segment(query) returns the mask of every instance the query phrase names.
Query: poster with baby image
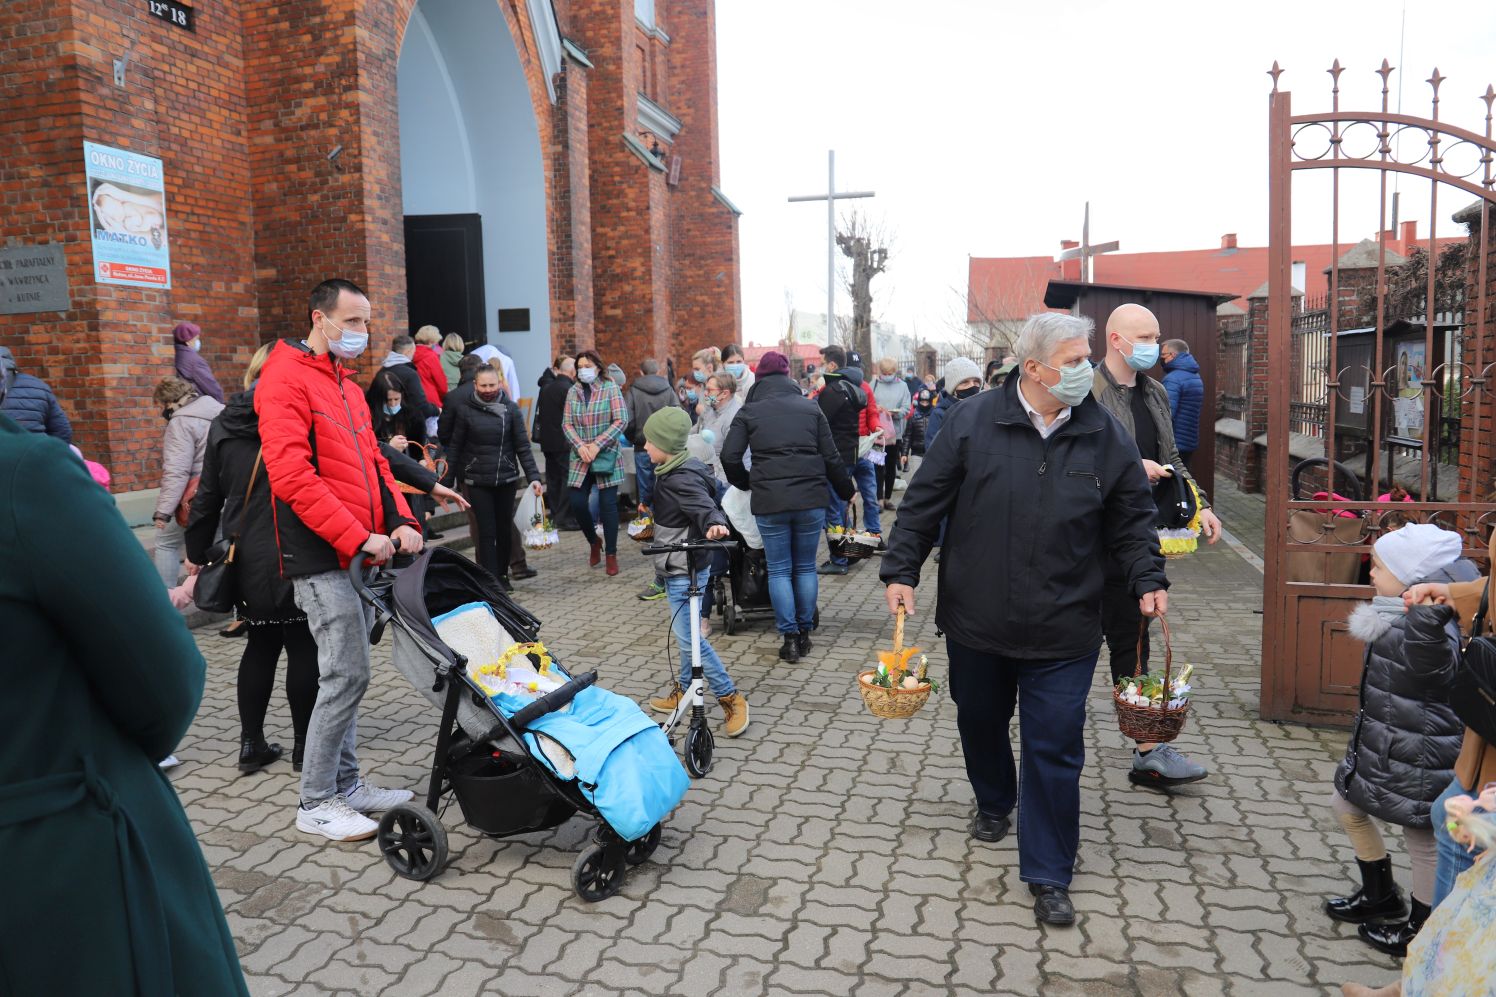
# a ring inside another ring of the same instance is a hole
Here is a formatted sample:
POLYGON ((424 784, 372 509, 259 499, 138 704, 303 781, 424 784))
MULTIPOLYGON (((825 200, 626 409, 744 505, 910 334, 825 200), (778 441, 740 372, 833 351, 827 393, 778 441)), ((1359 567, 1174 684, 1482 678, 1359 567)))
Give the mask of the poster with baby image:
POLYGON ((86 176, 96 279, 101 283, 170 289, 169 246, 162 165, 160 159, 85 141, 86 176))

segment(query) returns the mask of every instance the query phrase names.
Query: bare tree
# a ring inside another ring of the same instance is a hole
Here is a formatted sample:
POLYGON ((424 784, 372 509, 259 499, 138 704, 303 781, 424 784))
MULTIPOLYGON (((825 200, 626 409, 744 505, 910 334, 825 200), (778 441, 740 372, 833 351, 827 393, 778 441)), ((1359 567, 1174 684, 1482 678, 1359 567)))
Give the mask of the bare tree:
POLYGON ((845 283, 852 299, 851 329, 849 345, 869 363, 872 356, 872 279, 885 271, 889 255, 890 236, 884 225, 874 223, 863 214, 854 210, 838 228, 835 241, 843 254, 850 260, 851 270, 845 283))

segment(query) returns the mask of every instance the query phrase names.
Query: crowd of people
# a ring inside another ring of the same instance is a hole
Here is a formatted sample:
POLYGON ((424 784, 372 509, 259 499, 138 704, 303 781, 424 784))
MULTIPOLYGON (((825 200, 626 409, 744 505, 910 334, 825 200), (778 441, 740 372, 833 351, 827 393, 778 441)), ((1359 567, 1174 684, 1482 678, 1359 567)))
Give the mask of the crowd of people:
MULTIPOLYGON (((591 349, 556 358, 538 379, 532 441, 512 357, 429 326, 395 339, 365 388, 352 372, 369 345, 370 299, 349 280, 327 280, 311 291, 307 334, 261 347, 230 397, 200 355, 201 331, 189 322, 174 328, 175 368, 153 391, 164 422, 152 586, 139 584, 145 562, 99 488, 73 494, 84 463, 46 464, 45 436, 70 442, 71 427, 51 391, 0 349, 0 482, 23 472, 83 526, 61 542, 115 552, 90 581, 132 601, 131 636, 110 645, 107 683, 86 658, 113 637, 108 625, 66 641, 46 616, 0 608, 0 627, 40 655, 72 665, 13 720, 23 739, 73 722, 81 702, 100 731, 80 764, 56 756, 47 773, 17 769, 0 783, 31 786, 30 812, 84 838, 91 831, 66 817, 76 798, 117 793, 145 800, 155 834, 143 836, 116 810, 118 878, 157 883, 148 905, 114 897, 130 940, 170 948, 169 971, 222 976, 222 993, 243 992, 225 925, 179 804, 149 766, 170 757, 202 694, 203 659, 152 587, 191 600, 194 573, 232 543, 239 583, 234 634, 246 637, 237 680, 241 773, 260 771, 285 755, 264 733, 282 651, 299 786, 293 826, 337 842, 372 838, 377 814, 411 798, 410 790, 375 786, 360 775, 357 716, 371 673, 368 614, 346 572, 356 554, 380 564, 439 537, 428 520, 438 502, 469 511, 476 560, 507 591, 531 575, 513 516, 522 491, 547 501, 558 527, 581 531, 590 567, 616 577, 623 490, 633 472, 632 514, 650 519, 658 541, 759 537, 782 661, 795 663, 813 654, 822 577, 846 575, 856 566, 834 552, 817 565, 827 527, 857 527, 887 543, 879 572, 890 612, 914 615, 926 559, 938 561, 936 623, 945 636, 958 731, 975 805, 968 833, 979 843, 1005 839, 1017 810, 1019 866, 1041 924, 1072 925, 1087 698, 1103 646, 1114 682, 1148 669, 1150 620, 1167 612, 1169 582, 1157 535, 1155 488, 1182 479, 1197 494, 1202 538, 1214 544, 1222 525, 1191 475, 1203 389, 1186 342, 1163 339, 1157 318, 1141 305, 1121 305, 1106 321, 1104 357, 1094 364, 1091 321, 1054 312, 1032 316, 1003 360, 948 359, 938 381, 881 357, 871 381, 858 354, 832 344, 808 384, 794 379, 789 358, 771 349, 750 369, 740 345, 700 349, 677 384, 669 360, 643 358, 632 377, 591 349), (1021 760, 1015 758, 1008 727, 1016 709, 1021 760), (153 679, 126 690, 133 669, 153 679)), ((1465 874, 1493 834, 1476 816, 1493 808, 1496 747, 1459 721, 1447 691, 1487 581, 1462 557, 1458 534, 1412 523, 1377 540, 1370 575, 1377 597, 1350 620, 1350 633, 1366 644, 1361 706, 1329 802, 1355 849, 1361 888, 1323 906, 1381 952, 1408 957, 1405 972, 1429 971, 1428 940, 1489 909, 1468 896, 1490 878, 1465 874), (1405 903, 1375 819, 1401 827, 1413 868, 1405 903)), ((661 554, 640 600, 666 603, 682 666, 678 681, 647 705, 669 714, 683 697, 694 649, 729 738, 749 730, 751 707, 710 638, 709 622, 684 619, 689 593, 727 566, 661 554)), ((1136 742, 1127 776, 1136 785, 1170 788, 1208 778, 1207 769, 1166 743, 1136 742)), ((67 554, 52 551, 0 576, 0 586, 26 576, 20 603, 77 584, 59 572, 67 554)), ((14 510, 0 518, 0 545, 26 553, 14 510)), ((67 874, 104 875, 88 864, 67 874)))

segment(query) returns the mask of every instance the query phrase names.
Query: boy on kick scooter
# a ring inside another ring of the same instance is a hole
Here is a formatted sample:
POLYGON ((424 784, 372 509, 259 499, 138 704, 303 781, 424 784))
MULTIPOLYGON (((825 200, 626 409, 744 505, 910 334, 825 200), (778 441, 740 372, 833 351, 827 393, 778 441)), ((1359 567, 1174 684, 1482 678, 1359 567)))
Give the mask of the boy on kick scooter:
MULTIPOLYGON (((729 536, 728 520, 714 501, 716 481, 708 467, 685 451, 691 422, 684 410, 672 406, 654 413, 644 424, 645 450, 655 467, 656 479, 653 509, 654 537, 652 547, 672 547, 693 539, 721 540, 729 536)), ((725 713, 724 736, 739 737, 749 726, 749 706, 745 696, 738 692, 715 650, 700 633, 699 599, 709 579, 704 551, 676 551, 655 554, 656 573, 663 576, 680 658, 680 677, 670 693, 650 701, 650 707, 659 713, 676 714, 691 680, 691 662, 695 651, 713 696, 717 698, 725 713)))

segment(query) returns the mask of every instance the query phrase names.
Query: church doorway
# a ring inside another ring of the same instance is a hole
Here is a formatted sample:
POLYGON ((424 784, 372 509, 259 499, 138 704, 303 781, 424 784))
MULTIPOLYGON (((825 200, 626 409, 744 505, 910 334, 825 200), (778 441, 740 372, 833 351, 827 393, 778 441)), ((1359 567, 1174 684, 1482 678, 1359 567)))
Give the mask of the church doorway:
POLYGON ((403 40, 397 75, 409 327, 412 332, 427 323, 461 335, 469 347, 491 342, 513 357, 523 383, 511 387, 516 397, 535 394, 534 378, 551 361, 545 182, 535 110, 510 29, 497 0, 418 0, 403 40))

